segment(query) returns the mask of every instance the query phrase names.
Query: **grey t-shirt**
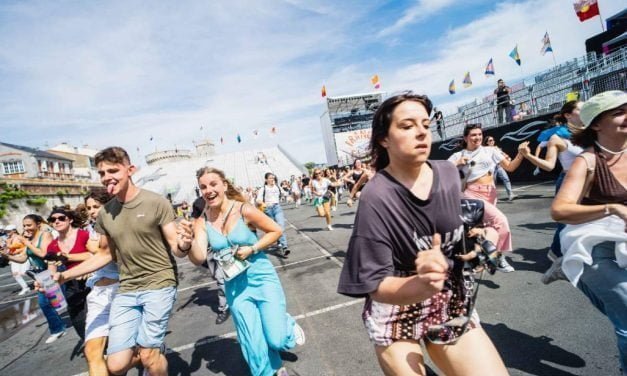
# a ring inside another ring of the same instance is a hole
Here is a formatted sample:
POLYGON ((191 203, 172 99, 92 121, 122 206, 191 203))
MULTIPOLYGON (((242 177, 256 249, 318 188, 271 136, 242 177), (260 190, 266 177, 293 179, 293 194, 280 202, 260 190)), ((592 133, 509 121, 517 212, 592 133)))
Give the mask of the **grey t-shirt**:
POLYGON ((100 211, 96 221, 95 230, 99 233, 107 235, 114 244, 115 258, 118 264, 120 276, 120 285, 119 292, 128 292, 146 290, 153 290, 177 285, 176 265, 168 244, 160 227, 175 220, 174 210, 168 200, 155 193, 141 189, 137 196, 128 202, 122 203, 115 198, 109 201, 100 211))
POLYGON ((421 200, 384 170, 378 172, 363 190, 355 220, 354 228, 349 243, 347 256, 341 274, 338 289, 339 293, 355 297, 363 297, 377 290, 380 283, 385 277, 415 274, 415 259, 419 251, 431 249, 432 238, 435 233, 441 234, 443 254, 451 259, 461 251, 461 240, 463 233, 460 199, 460 180, 457 170, 453 164, 447 161, 427 161, 433 170, 433 185, 427 200, 421 200))

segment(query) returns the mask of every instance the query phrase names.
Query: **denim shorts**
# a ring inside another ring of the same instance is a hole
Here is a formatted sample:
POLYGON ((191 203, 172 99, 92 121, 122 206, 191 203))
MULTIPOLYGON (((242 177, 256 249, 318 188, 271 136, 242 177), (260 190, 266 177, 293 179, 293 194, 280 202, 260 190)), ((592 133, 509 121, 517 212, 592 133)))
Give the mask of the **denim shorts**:
POLYGON ((163 343, 167 328, 168 322, 176 297, 176 287, 172 286, 156 290, 137 291, 116 294, 111 305, 109 323, 110 327, 107 354, 111 354, 138 346, 145 348, 158 348, 163 343))

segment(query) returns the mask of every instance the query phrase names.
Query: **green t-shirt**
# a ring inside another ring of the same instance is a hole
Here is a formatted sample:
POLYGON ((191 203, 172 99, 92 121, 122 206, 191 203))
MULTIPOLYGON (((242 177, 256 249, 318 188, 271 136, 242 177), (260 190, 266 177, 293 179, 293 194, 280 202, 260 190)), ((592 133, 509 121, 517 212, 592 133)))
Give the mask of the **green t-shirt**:
POLYGON ((94 228, 97 232, 109 236, 110 244, 119 268, 120 276, 120 292, 128 292, 146 290, 154 290, 177 285, 177 276, 176 265, 168 243, 160 227, 175 220, 174 211, 169 201, 155 193, 141 189, 136 197, 126 203, 121 203, 115 198, 108 202, 100 211, 94 228))

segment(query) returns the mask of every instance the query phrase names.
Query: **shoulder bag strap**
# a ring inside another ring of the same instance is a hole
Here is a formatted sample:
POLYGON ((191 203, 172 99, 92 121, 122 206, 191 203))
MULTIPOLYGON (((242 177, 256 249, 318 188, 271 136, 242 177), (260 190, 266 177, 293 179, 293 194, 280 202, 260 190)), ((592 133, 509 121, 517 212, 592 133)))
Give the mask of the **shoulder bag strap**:
POLYGON ((594 178, 594 174, 596 166, 596 155, 592 153, 584 152, 578 155, 583 158, 587 165, 587 170, 586 177, 583 189, 579 198, 578 202, 581 202, 582 199, 587 196, 591 188, 592 183, 594 178))

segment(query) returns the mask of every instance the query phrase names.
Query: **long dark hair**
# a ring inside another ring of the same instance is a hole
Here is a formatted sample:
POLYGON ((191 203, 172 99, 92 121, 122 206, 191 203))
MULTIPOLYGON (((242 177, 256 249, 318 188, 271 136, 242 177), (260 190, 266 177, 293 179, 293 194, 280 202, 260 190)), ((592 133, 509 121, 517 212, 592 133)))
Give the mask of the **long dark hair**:
POLYGON ((389 98, 382 103, 374 115, 372 126, 372 133, 369 147, 375 170, 378 171, 386 167, 390 163, 388 152, 380 143, 388 134, 391 123, 393 112, 398 105, 406 101, 414 101, 423 104, 430 118, 433 106, 431 100, 425 95, 419 95, 409 91, 402 94, 396 95, 389 98))
POLYGON ((580 101, 578 100, 573 100, 565 103, 558 114, 554 115, 553 120, 554 124, 566 124, 568 121, 565 115, 568 114, 572 114, 572 112, 576 109, 577 105, 580 101))

